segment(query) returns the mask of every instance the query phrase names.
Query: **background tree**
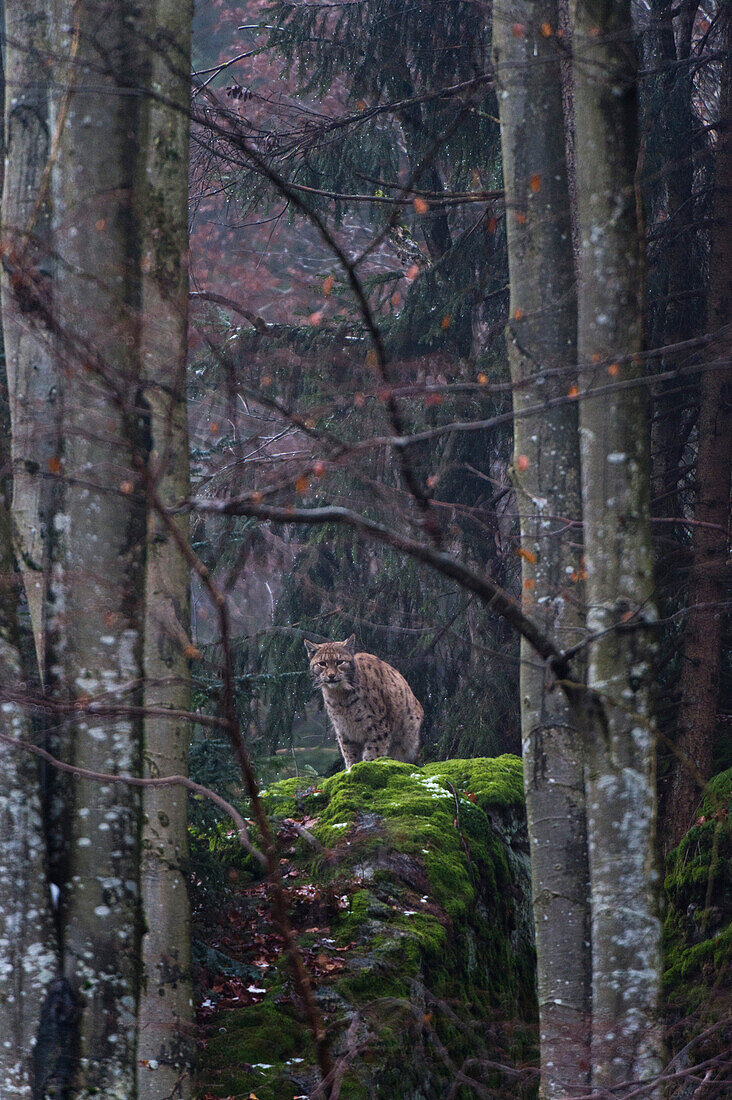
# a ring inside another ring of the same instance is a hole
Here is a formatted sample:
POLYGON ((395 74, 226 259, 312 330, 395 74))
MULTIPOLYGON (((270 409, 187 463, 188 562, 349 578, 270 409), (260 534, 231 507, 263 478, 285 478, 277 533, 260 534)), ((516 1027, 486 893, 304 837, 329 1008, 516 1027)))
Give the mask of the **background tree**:
POLYGON ((49 335, 13 286, 11 272, 19 261, 31 269, 37 286, 48 292, 53 266, 51 242, 51 207, 47 166, 50 149, 51 82, 47 79, 50 36, 48 6, 40 3, 18 4, 11 2, 3 5, 5 80, 12 93, 5 97, 4 123, 6 163, 2 201, 5 259, 0 276, 10 412, 15 429, 12 438, 12 463, 13 525, 19 565, 23 576, 41 676, 45 676, 46 590, 49 573, 49 522, 53 511, 54 481, 48 476, 50 463, 57 458, 58 423, 57 390, 49 335))
MULTIPOLYGON (((58 973, 58 956, 51 899, 46 878, 46 842, 42 811, 38 764, 35 758, 15 751, 11 744, 0 742, 0 756, 4 779, 0 805, 0 882, 4 886, 0 911, 0 1031, 5 1038, 0 1045, 0 1087, 4 1095, 30 1100, 33 1074, 32 1052, 42 1011, 58 973)), ((15 555, 12 537, 10 431, 6 392, 2 393, 2 449, 0 453, 0 578, 0 671, 6 698, 2 705, 3 731, 10 739, 29 740, 33 737, 32 722, 24 702, 26 686, 18 617, 18 589, 13 582, 15 555)))
MULTIPOLYGON (((188 308, 188 250, 187 246, 191 4, 164 0, 147 5, 143 33, 149 52, 146 85, 155 91, 145 106, 138 193, 141 248, 139 318, 141 397, 149 433, 149 454, 145 473, 148 497, 146 535, 143 670, 144 680, 143 775, 154 777, 187 774, 191 723, 184 717, 165 716, 166 707, 183 716, 191 709, 190 662, 195 650, 190 640, 189 564, 165 524, 160 507, 171 507, 189 495, 189 457, 186 385, 188 308)), ((190 1065, 194 1062, 190 941, 190 910, 188 896, 187 791, 179 786, 142 788, 141 902, 142 906, 142 978, 138 1009, 137 1098, 155 1100, 162 1095, 190 1096, 190 1065)), ((175 519, 182 539, 188 540, 187 516, 175 519)))
MULTIPOLYGON (((717 586, 714 601, 691 592, 710 571, 699 565, 711 553, 694 545, 705 536, 717 549, 722 545, 729 509, 723 485, 708 489, 728 463, 717 447, 713 471, 706 461, 709 420, 701 431, 703 392, 720 378, 716 366, 697 373, 692 368, 709 362, 705 342, 717 326, 708 325, 711 251, 720 245, 720 230, 712 211, 716 165, 723 146, 716 137, 724 109, 717 98, 725 81, 718 66, 729 51, 724 42, 725 5, 688 3, 672 8, 652 3, 636 12, 644 60, 640 84, 642 113, 637 174, 645 221, 647 307, 644 327, 647 347, 659 350, 647 367, 661 376, 652 389, 651 440, 652 504, 658 604, 666 625, 660 635, 658 718, 662 735, 660 762, 660 835, 666 852, 693 821, 702 783, 729 758, 719 712, 726 707, 717 689, 726 674, 720 661, 728 617, 717 609, 726 596, 717 586), (695 500, 718 500, 711 528, 698 527, 695 500), (694 650, 702 636, 708 645, 702 660, 682 658, 685 645, 694 650), (667 746, 675 742, 680 752, 674 754, 667 746)), ((718 404, 724 420, 726 401, 718 404)))
POLYGON ((677 745, 681 756, 675 761, 669 804, 675 808, 668 821, 667 849, 676 844, 693 821, 699 801, 700 783, 707 783, 714 771, 715 745, 720 742, 718 716, 723 669, 724 603, 730 597, 724 569, 725 534, 729 529, 730 475, 732 468, 732 376, 729 321, 730 313, 730 290, 729 273, 732 212, 732 19, 728 6, 719 11, 718 30, 721 57, 713 213, 706 319, 710 342, 699 385, 698 440, 691 569, 681 678, 677 745))

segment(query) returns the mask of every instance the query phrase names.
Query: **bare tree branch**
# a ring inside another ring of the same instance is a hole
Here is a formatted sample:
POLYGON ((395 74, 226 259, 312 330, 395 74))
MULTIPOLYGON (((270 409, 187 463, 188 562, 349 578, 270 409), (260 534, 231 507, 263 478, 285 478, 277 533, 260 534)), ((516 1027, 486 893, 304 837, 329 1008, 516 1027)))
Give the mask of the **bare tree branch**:
POLYGON ((0 741, 16 751, 28 752, 41 758, 59 771, 106 783, 117 783, 139 788, 149 787, 182 786, 194 793, 211 801, 226 813, 235 824, 239 841, 244 850, 255 857, 263 867, 267 868, 266 857, 252 843, 243 817, 229 802, 212 790, 182 775, 173 775, 155 778, 146 778, 93 771, 61 761, 41 747, 0 732, 0 741))
POLYGON ((455 580, 463 587, 477 594, 495 613, 500 615, 530 643, 542 659, 550 662, 557 675, 564 676, 568 670, 568 663, 564 654, 536 626, 522 611, 517 601, 491 579, 476 572, 442 551, 414 540, 348 509, 337 507, 303 509, 262 505, 239 499, 218 501, 195 500, 188 505, 198 511, 224 515, 244 515, 279 523, 308 524, 317 525, 331 523, 349 527, 381 543, 392 547, 435 568, 439 572, 455 580))

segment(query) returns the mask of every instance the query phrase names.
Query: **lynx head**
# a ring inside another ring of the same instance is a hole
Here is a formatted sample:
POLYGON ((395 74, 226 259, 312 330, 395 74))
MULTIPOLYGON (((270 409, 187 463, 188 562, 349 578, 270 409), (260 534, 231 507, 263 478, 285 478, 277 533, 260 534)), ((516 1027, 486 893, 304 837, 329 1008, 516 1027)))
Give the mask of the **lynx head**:
POLYGON ((356 667, 354 658, 355 654, 355 637, 353 634, 343 642, 329 641, 318 645, 306 639, 304 643, 310 659, 310 667, 315 687, 324 689, 335 688, 351 690, 355 682, 356 667))

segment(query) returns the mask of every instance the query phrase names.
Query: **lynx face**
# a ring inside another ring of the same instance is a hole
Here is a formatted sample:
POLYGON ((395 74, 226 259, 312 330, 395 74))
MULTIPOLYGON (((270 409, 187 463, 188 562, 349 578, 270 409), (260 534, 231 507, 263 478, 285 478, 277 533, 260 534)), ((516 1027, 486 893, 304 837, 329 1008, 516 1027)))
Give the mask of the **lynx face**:
POLYGON ((354 636, 352 635, 345 642, 327 642, 317 645, 306 640, 305 645, 310 657, 310 669, 315 687, 324 690, 352 691, 356 677, 354 636))

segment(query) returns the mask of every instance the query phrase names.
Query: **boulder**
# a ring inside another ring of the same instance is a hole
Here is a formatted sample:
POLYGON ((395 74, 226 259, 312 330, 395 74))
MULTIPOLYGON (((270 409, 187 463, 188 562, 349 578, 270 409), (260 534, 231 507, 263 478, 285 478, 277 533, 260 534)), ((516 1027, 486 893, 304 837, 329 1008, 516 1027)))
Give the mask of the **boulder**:
MULTIPOLYGON (((263 797, 278 830, 282 873, 290 898, 292 917, 314 980, 337 1072, 341 1100, 437 1100, 488 1095, 503 1087, 513 1096, 531 1095, 536 1086, 536 1009, 528 850, 520 760, 509 755, 493 759, 454 760, 418 767, 389 760, 365 762, 325 780, 289 779, 272 785, 263 797)), ((207 1097, 254 1096, 259 1100, 285 1100, 312 1095, 318 1080, 312 1044, 267 907, 265 883, 255 880, 239 887, 230 913, 220 912, 219 919, 242 934, 218 939, 208 927, 211 949, 224 949, 242 971, 208 992, 207 1041, 201 1065, 201 1093, 207 1097)))

